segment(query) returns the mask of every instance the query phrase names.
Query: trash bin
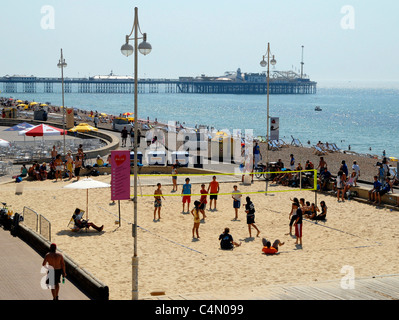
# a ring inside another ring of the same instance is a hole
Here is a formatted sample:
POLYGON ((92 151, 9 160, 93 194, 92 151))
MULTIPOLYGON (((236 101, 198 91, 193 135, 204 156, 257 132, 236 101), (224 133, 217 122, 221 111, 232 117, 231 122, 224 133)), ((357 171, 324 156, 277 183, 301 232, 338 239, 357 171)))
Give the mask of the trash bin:
POLYGON ((147 159, 148 165, 157 165, 164 166, 166 162, 166 153, 163 151, 149 151, 147 155, 147 159))
MULTIPOLYGON (((137 152, 137 155, 138 163, 142 165, 142 162, 143 156, 142 152, 137 152)), ((130 152, 130 162, 131 166, 134 166, 134 152, 132 152, 134 151, 130 152)))

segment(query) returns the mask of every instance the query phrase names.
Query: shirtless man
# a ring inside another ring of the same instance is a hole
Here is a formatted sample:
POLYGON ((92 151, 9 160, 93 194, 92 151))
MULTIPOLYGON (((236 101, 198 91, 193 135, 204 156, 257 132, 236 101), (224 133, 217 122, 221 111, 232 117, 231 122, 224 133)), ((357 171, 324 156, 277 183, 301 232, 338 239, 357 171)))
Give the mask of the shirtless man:
POLYGON ((63 167, 64 165, 60 154, 58 154, 55 159, 54 163, 56 170, 55 174, 56 180, 57 182, 58 178, 62 181, 62 175, 63 167))
POLYGON ((161 196, 164 200, 165 198, 162 196, 161 183, 157 183, 157 188, 154 193, 154 221, 156 221, 156 213, 158 210, 158 220, 160 220, 160 213, 162 205, 162 203, 161 196))
POLYGON ((42 264, 42 266, 48 269, 48 277, 46 283, 50 286, 52 295, 54 300, 58 300, 59 284, 61 279, 61 275, 66 278, 65 263, 62 254, 56 252, 56 244, 50 244, 50 251, 46 255, 42 264))

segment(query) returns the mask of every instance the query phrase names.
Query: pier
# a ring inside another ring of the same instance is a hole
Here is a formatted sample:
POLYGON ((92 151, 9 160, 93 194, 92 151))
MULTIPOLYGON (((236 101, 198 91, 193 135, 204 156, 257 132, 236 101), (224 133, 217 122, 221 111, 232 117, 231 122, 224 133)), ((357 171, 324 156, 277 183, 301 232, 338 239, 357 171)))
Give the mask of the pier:
MULTIPOLYGON (((168 93, 201 94, 267 94, 267 83, 264 74, 249 74, 244 77, 225 77, 211 78, 202 76, 194 78, 192 77, 181 77, 178 79, 138 79, 138 94, 151 93, 168 93)), ((64 87, 65 93, 77 93, 96 94, 100 93, 115 94, 130 94, 134 93, 134 79, 131 77, 125 77, 113 76, 112 73, 108 76, 100 76, 85 78, 64 78, 64 87)), ((54 78, 18 76, 5 76, 0 78, 0 91, 4 93, 59 93, 62 91, 61 86, 62 78, 54 78)), ((306 78, 302 78, 288 73, 276 72, 272 79, 270 79, 270 94, 315 94, 317 83, 306 78)))

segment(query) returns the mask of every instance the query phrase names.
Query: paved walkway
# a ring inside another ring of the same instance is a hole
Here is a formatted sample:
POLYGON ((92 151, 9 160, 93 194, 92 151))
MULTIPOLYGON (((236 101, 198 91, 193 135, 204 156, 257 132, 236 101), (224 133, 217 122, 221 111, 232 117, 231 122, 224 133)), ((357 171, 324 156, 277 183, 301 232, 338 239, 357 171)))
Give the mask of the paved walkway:
MULTIPOLYGON (((38 253, 22 240, 17 237, 13 237, 9 232, 0 227, 0 241, 1 245, 0 256, 0 300, 52 300, 52 296, 50 290, 42 289, 41 284, 42 278, 46 275, 41 270, 43 259, 38 253)), ((59 296, 61 300, 88 300, 90 299, 66 279, 65 284, 61 284, 59 296)))
POLYGON ((354 279, 353 283, 348 281, 335 280, 331 281, 315 282, 307 284, 265 286, 249 292, 244 292, 219 295, 214 295, 207 293, 194 293, 169 296, 164 296, 144 297, 143 300, 243 300, 241 299, 250 300, 399 300, 399 275, 390 275, 388 276, 380 276, 369 278, 354 279))

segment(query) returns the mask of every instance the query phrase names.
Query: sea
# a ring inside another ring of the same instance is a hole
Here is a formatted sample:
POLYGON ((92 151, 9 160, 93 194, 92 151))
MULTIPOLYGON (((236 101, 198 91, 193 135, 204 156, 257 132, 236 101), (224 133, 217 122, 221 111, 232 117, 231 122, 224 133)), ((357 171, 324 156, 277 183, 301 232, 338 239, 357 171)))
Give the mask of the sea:
MULTIPOLYGON (((294 138, 300 140, 303 145, 312 146, 319 141, 333 143, 343 150, 349 150, 361 153, 382 156, 384 150, 387 157, 399 157, 399 82, 376 83, 329 82, 318 85, 317 94, 297 95, 269 95, 269 116, 279 118, 279 137, 289 144, 294 138), (314 111, 318 105, 323 111, 314 111)), ((138 119, 156 119, 160 122, 177 121, 188 126, 203 125, 232 132, 236 130, 251 132, 256 136, 266 136, 267 120, 267 95, 198 94, 164 93, 138 93, 138 119)), ((65 93, 65 106, 85 110, 102 112, 115 115, 134 111, 133 94, 105 94, 65 93)), ((40 102, 50 102, 54 105, 62 105, 62 92, 50 93, 11 93, 2 92, 0 96, 40 102)))

